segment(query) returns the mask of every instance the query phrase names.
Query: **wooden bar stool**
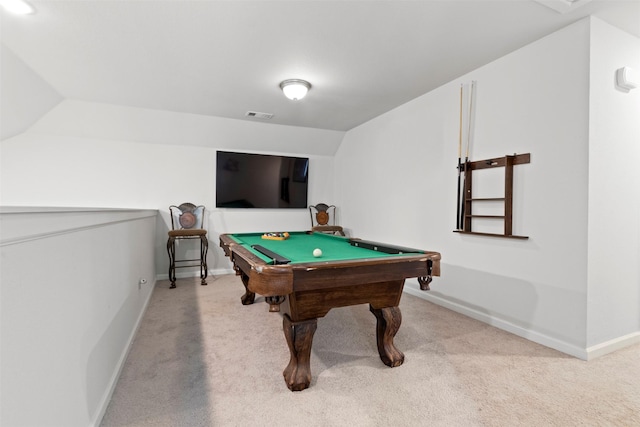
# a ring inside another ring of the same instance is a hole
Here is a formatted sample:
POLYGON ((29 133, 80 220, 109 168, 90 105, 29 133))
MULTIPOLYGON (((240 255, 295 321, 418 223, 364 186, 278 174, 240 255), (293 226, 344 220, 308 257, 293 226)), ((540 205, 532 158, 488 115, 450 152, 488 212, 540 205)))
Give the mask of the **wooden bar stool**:
POLYGON ((320 232, 330 234, 345 236, 342 226, 335 225, 335 212, 336 206, 323 203, 317 203, 319 204, 309 206, 310 213, 311 217, 312 231, 320 232))
POLYGON ((184 203, 178 206, 173 205, 169 207, 170 211, 172 228, 168 233, 167 249, 170 263, 169 270, 169 280, 172 282, 170 288, 175 288, 176 276, 175 272, 176 268, 199 267, 200 269, 201 285, 207 285, 206 279, 208 275, 207 261, 206 260, 208 249, 207 231, 203 228, 204 214, 205 209, 204 206, 196 206, 191 203, 184 203), (192 259, 176 259, 176 240, 189 240, 192 239, 200 239, 200 258, 192 259), (184 265, 182 263, 191 263, 184 265))

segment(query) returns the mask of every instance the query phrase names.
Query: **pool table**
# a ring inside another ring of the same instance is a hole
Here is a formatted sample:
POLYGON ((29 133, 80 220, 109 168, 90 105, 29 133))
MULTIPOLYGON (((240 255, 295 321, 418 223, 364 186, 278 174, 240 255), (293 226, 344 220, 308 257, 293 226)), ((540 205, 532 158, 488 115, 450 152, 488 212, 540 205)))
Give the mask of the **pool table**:
POLYGON ((220 245, 233 264, 236 274, 241 276, 245 291, 241 299, 243 305, 253 304, 256 293, 264 296, 272 311, 282 311, 284 333, 290 352, 290 361, 283 373, 288 388, 294 392, 309 388, 311 380, 310 359, 313 336, 317 326, 317 319, 323 317, 333 308, 368 303, 377 320, 376 332, 378 352, 382 362, 391 367, 401 366, 405 355, 394 346, 393 340, 401 324, 401 313, 398 306, 401 298, 405 279, 417 277, 422 290, 428 290, 432 277, 440 275, 440 253, 409 248, 358 239, 312 232, 290 232, 286 239, 278 240, 263 233, 221 234, 220 245), (313 256, 314 249, 321 249, 321 256, 313 256))

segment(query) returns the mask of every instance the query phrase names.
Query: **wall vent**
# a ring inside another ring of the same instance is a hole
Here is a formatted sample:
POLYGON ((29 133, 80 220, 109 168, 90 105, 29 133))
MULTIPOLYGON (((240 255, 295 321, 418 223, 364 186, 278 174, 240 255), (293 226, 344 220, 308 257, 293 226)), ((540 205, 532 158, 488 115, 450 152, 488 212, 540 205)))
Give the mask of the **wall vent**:
POLYGON ((272 118, 274 114, 268 113, 259 112, 251 111, 247 111, 245 115, 246 116, 251 118, 255 118, 267 120, 272 118))

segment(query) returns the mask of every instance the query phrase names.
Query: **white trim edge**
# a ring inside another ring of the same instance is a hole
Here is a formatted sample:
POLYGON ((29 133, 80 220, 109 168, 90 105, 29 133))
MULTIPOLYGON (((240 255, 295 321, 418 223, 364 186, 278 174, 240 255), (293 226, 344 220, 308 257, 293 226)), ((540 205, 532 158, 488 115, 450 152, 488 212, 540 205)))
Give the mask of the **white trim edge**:
POLYGON ((618 350, 635 344, 640 343, 640 332, 635 332, 586 348, 587 360, 592 360, 618 350))
POLYGON ((121 374, 135 338, 137 334, 155 289, 156 281, 151 285, 151 290, 137 319, 134 327, 130 335, 126 346, 119 359, 115 369, 109 381, 108 386, 105 391, 98 407, 100 409, 95 413, 95 418, 91 421, 90 426, 95 427, 101 424, 121 374))
POLYGON ((423 299, 474 319, 534 342, 580 359, 584 360, 588 360, 588 355, 587 350, 550 336, 531 330, 521 327, 503 319, 498 318, 457 303, 449 301, 445 298, 429 292, 420 291, 416 284, 415 286, 406 286, 411 283, 406 283, 404 291, 409 294, 423 299))

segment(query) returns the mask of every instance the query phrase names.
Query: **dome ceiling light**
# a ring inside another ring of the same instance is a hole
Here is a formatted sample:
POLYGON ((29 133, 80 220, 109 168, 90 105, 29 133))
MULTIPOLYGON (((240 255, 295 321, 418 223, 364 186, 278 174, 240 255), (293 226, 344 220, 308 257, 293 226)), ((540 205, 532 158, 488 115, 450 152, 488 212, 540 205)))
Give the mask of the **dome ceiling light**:
POLYGON ((308 91, 311 87, 310 83, 304 80, 296 79, 288 79, 280 83, 280 87, 286 97, 290 99, 295 101, 300 100, 305 97, 308 91))

